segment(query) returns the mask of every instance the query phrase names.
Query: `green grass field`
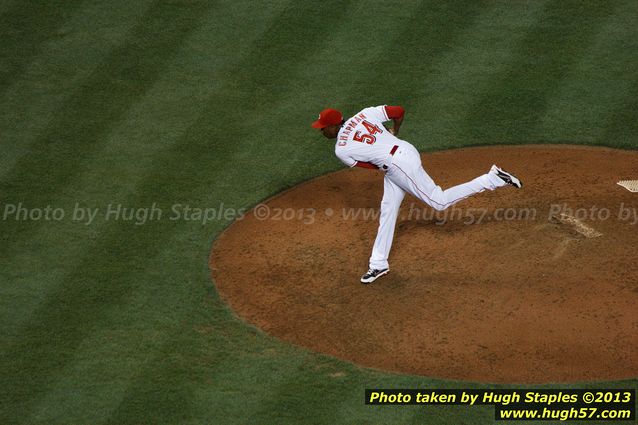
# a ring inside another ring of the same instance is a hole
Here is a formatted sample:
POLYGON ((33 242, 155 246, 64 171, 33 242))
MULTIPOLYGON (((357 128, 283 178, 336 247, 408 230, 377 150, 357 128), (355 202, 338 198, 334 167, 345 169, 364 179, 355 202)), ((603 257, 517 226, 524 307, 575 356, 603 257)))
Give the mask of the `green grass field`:
MULTIPOLYGON (((247 208, 284 189, 341 167, 329 143, 308 125, 328 105, 353 113, 363 107, 385 103, 402 105, 408 110, 401 136, 424 151, 489 144, 570 143, 638 149, 638 8, 635 1, 426 1, 384 2, 328 1, 68 0, 64 1, 0 0, 0 232, 0 325, 0 424, 65 424, 301 424, 486 424, 494 422, 493 407, 368 407, 362 403, 366 387, 415 388, 485 387, 481 385, 388 374, 365 369, 282 343, 237 318, 218 297, 207 264, 211 244, 230 221, 151 220, 143 225, 104 217, 109 204, 138 209, 156 204, 168 216, 173 204, 207 208, 247 208), (36 215, 48 207, 64 212, 63 219, 22 219, 19 214, 36 215), (94 222, 73 221, 75 207, 99 209, 94 222)), ((581 386, 638 387, 636 382, 577 384, 581 386)))

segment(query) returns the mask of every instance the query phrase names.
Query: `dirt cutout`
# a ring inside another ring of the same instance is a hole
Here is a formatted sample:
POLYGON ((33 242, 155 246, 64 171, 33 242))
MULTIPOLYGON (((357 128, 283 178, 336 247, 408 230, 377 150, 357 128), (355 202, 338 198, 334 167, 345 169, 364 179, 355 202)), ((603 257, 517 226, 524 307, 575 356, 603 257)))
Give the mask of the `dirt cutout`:
POLYGON ((486 172, 493 163, 518 175, 525 184, 521 191, 510 187, 476 195, 439 214, 408 195, 403 203, 390 260, 391 273, 368 286, 358 282, 365 270, 378 226, 377 215, 383 188, 383 172, 355 169, 322 176, 278 195, 234 223, 215 242, 210 258, 211 273, 221 296, 240 317, 282 340, 368 367, 432 377, 495 383, 549 383, 634 378, 638 376, 638 265, 638 195, 616 184, 618 180, 638 178, 638 152, 574 146, 510 146, 459 149, 422 155, 424 168, 444 189, 486 172))

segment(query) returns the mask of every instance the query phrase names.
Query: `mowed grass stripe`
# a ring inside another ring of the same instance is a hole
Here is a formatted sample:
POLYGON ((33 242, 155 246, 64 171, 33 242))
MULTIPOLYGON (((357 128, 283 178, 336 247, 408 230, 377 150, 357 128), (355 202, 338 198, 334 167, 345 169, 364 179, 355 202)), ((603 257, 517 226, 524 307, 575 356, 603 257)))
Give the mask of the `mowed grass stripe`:
POLYGON ((343 102, 353 109, 347 113, 353 113, 363 105, 390 103, 399 103, 407 108, 408 114, 401 134, 418 148, 437 149, 468 143, 464 134, 458 135, 459 123, 470 106, 477 86, 488 81, 490 73, 495 73, 499 65, 497 59, 508 55, 513 43, 511 38, 494 40, 502 31, 498 24, 523 29, 536 22, 542 2, 509 4, 505 11, 500 4, 476 2, 469 4, 450 2, 425 2, 411 15, 411 19, 400 26, 401 31, 395 38, 360 74, 351 84, 350 88, 338 94, 347 98, 343 102), (495 58, 486 53, 486 49, 495 49, 495 58), (409 77, 415 73, 419 75, 418 79, 409 77), (373 91, 365 90, 366 87, 374 87, 373 91))
POLYGON ((24 0, 15 2, 0 15, 0 72, 0 97, 15 77, 21 74, 38 52, 41 44, 51 37, 55 37, 57 32, 66 20, 68 13, 81 6, 84 0, 68 0, 64 2, 64 7, 60 7, 59 3, 52 1, 24 0))
MULTIPOLYGON (((166 223, 148 224, 137 228, 130 224, 114 223, 103 232, 97 247, 85 256, 78 269, 49 299, 32 319, 30 326, 23 333, 15 352, 25 351, 23 356, 8 356, 3 364, 11 364, 11 373, 6 375, 15 377, 19 395, 34 399, 33 403, 40 404, 40 400, 47 396, 51 379, 58 375, 59 370, 72 369, 71 363, 80 344, 94 334, 110 328, 113 315, 124 303, 140 291, 161 291, 161 299, 173 301, 172 309, 157 310, 157 302, 150 303, 144 307, 155 313, 168 315, 167 319, 170 324, 181 326, 190 323, 188 318, 181 315, 188 314, 195 299, 182 299, 183 292, 190 293, 193 283, 183 276, 197 252, 204 250, 200 260, 205 265, 208 241, 202 244, 201 238, 208 239, 197 227, 185 229, 181 227, 181 232, 199 234, 200 242, 197 246, 182 247, 183 243, 169 242, 173 238, 177 240, 180 227, 187 224, 176 224, 174 228, 166 223), (143 279, 143 267, 150 257, 165 255, 160 274, 150 275, 150 279, 143 279)), ((144 403, 127 404, 127 399, 152 401, 158 398, 178 416, 187 408, 181 401, 188 399, 189 383, 183 383, 184 387, 178 385, 165 393, 161 383, 181 379, 175 375, 174 364, 166 364, 164 367, 157 363, 148 368, 155 381, 144 375, 139 379, 139 385, 131 385, 133 392, 124 400, 124 406, 136 407, 149 405, 144 403)), ((158 164, 154 174, 147 177, 140 187, 141 197, 130 196, 145 204, 161 194, 174 195, 181 192, 188 198, 192 195, 167 170, 177 166, 173 157, 167 157, 163 163, 158 164)), ((171 342, 167 344, 171 349, 157 356, 179 356, 180 347, 190 350, 192 346, 175 343, 175 334, 169 334, 161 337, 171 342)), ((148 417, 150 414, 145 407, 139 413, 148 417)), ((196 158, 203 152, 195 150, 190 153, 196 158)), ((14 404, 22 411, 26 407, 19 403, 14 404)), ((201 278, 207 280, 207 272, 201 278)), ((198 187, 197 192, 205 188, 198 187)))
MULTIPOLYGON (((271 23, 269 29, 250 45, 240 47, 250 52, 236 68, 228 74, 224 85, 210 102, 200 120, 191 128, 187 137, 195 143, 206 143, 226 167, 241 171, 244 179, 251 178, 254 169, 239 168, 240 158, 249 161, 247 165, 255 167, 273 163, 264 159, 262 150, 274 151, 286 156, 285 140, 273 129, 278 128, 277 119, 285 118, 271 114, 275 107, 280 103, 298 95, 305 89, 296 85, 295 75, 315 49, 331 31, 335 21, 335 9, 347 14, 352 2, 327 1, 320 4, 309 2, 291 2, 271 23), (246 144, 251 140, 256 141, 264 130, 263 122, 257 123, 265 117, 271 117, 268 127, 270 131, 267 139, 261 138, 261 145, 256 151, 246 144)), ((238 183, 233 175, 219 169, 217 184, 238 183)))
MULTIPOLYGON (((139 228, 147 237, 136 238, 127 225, 115 224, 101 235, 97 247, 85 256, 78 269, 83 271, 74 274, 59 288, 55 291, 33 318, 30 325, 22 334, 22 341, 30 341, 37 336, 50 335, 49 338, 39 339, 30 356, 24 359, 15 367, 16 371, 31 370, 34 364, 51 366, 49 376, 39 377, 47 382, 54 370, 65 366, 71 359, 70 355, 87 334, 87 329, 93 323, 100 321, 101 313, 87 318, 80 324, 80 318, 90 312, 98 313, 112 304, 117 304, 130 292, 128 287, 112 284, 122 280, 131 273, 137 263, 128 256, 134 253, 143 253, 144 258, 164 246, 159 226, 148 225, 139 228), (57 353, 67 353, 54 359, 47 355, 48 347, 55 347, 57 353), (55 330, 68 323, 72 324, 63 335, 50 334, 55 330), (109 246, 118 246, 121 240, 128 240, 130 245, 113 251, 109 246), (92 284, 90 293, 82 284, 82 280, 88 278, 92 284), (144 239, 152 240, 152 249, 143 250, 144 239), (128 261, 113 264, 114 258, 124 257, 128 261), (60 300, 68 300, 64 307, 59 304, 60 300), (109 259, 104 258, 105 254, 109 254, 109 259), (73 309, 73 305, 83 306, 73 309), (107 286, 106 282, 111 282, 111 286, 107 286)), ((202 153, 209 150, 208 144, 203 143, 199 146, 190 144, 187 161, 181 162, 174 154, 182 151, 184 147, 175 147, 175 152, 162 158, 155 169, 157 174, 145 180, 138 192, 139 196, 133 198, 142 203, 169 195, 186 194, 182 186, 183 182, 174 177, 182 174, 184 164, 192 165, 197 168, 196 158, 202 158, 202 153), (175 171, 172 175, 169 170, 175 171)), ((200 164, 199 170, 206 170, 205 164, 200 164)), ((35 390, 36 386, 31 386, 30 390, 35 390)))
MULTIPOLYGON (((484 2, 461 3, 425 1, 412 3, 398 10, 390 4, 377 8, 370 8, 364 2, 359 10, 353 23, 338 27, 329 44, 323 47, 312 57, 313 62, 329 69, 344 69, 338 73, 328 73, 318 82, 315 77, 315 70, 310 63, 302 77, 306 88, 303 93, 303 109, 291 115, 296 117, 303 129, 283 128, 285 139, 312 139, 321 140, 325 143, 304 143, 303 148, 316 162, 338 168, 340 163, 334 156, 331 145, 308 126, 322 107, 329 106, 340 108, 348 117, 364 107, 382 104, 400 104, 406 107, 409 113, 404 129, 405 134, 413 144, 423 143, 413 137, 424 124, 420 119, 421 114, 414 108, 425 95, 415 95, 436 71, 436 64, 444 58, 456 44, 456 39, 473 27, 475 21, 486 7, 484 2), (369 22, 371 27, 385 27, 388 19, 398 23, 389 30, 370 33, 359 22, 369 22), (355 42, 360 37, 364 38, 371 48, 365 48, 355 42), (419 74, 419 79, 412 78, 413 74, 419 74)), ((298 106, 291 98, 287 109, 298 106)))
MULTIPOLYGON (((73 365, 69 364, 66 368, 65 366, 55 373, 51 375, 51 378, 55 379, 55 376, 60 376, 62 372, 67 371, 68 373, 70 369, 73 369, 73 365)), ((173 157, 171 162, 172 162, 171 166, 172 165, 181 167, 181 163, 177 162, 175 162, 175 157, 173 157)), ((207 249, 202 257, 202 263, 205 264, 205 260, 207 252, 207 249)), ((47 404, 47 402, 45 401, 39 404, 43 406, 47 404)), ((176 170, 178 174, 181 174, 182 169, 178 169, 180 170, 176 170)), ((42 409, 37 409, 42 411, 46 410, 45 407, 40 408, 42 409)), ((206 188, 202 188, 202 192, 206 190, 206 188)), ((50 396, 52 400, 56 397, 50 396)), ((94 338, 94 335, 91 335, 90 338, 94 338)), ((61 378, 64 380, 64 377, 61 378)), ((82 264, 80 264, 81 268, 82 264)), ((77 354, 77 350, 75 350, 76 352, 77 354)), ((109 176, 104 176, 107 177, 109 176)), ((51 393, 47 394, 48 395, 51 393)))
MULTIPOLYGON (((285 141, 275 130, 279 125, 277 119, 302 129, 307 136, 309 123, 306 116, 302 123, 273 114, 277 107, 295 97, 298 93, 290 86, 296 84, 295 76, 313 52, 313 46, 322 45, 322 38, 330 32, 336 7, 348 9, 348 3, 338 2, 324 3, 320 6, 305 2, 290 2, 272 21, 267 31, 251 44, 240 46, 248 54, 228 72, 224 83, 210 99, 197 121, 193 123, 183 138, 183 143, 197 149, 201 147, 203 154, 195 158, 179 146, 161 154, 183 164, 189 162, 193 174, 180 176, 191 181, 214 181, 214 185, 208 185, 209 202, 222 203, 228 207, 241 207, 258 191, 258 196, 265 197, 282 188, 281 179, 273 181, 273 175, 278 171, 274 165, 278 162, 287 162, 290 156, 291 145, 298 147, 300 140, 285 141), (232 204, 239 196, 243 199, 242 204, 232 204), (296 34, 292 39, 286 40, 290 33, 296 34)), ((285 175, 276 174, 288 181, 285 175)))
MULTIPOLYGON (((343 91, 334 94, 342 98, 339 102, 346 106, 352 115, 365 106, 396 103, 407 107, 410 114, 414 113, 414 102, 423 98, 424 94, 419 92, 419 88, 428 81, 435 69, 435 64, 453 48, 461 35, 473 26, 475 20, 487 6, 485 0, 463 4, 456 2, 422 1, 406 21, 396 28, 396 32, 388 34, 381 33, 382 37, 392 38, 392 42, 385 45, 383 50, 371 53, 371 60, 361 67, 355 77, 343 91), (416 74, 418 79, 412 78, 416 74)), ((412 126, 417 127, 413 122, 412 126)))
POLYGON ((623 147, 638 147, 638 136, 635 125, 638 120, 638 111, 636 107, 636 91, 635 86, 638 76, 635 71, 638 67, 638 56, 626 53, 638 51, 638 9, 635 2, 630 0, 620 3, 613 9, 614 13, 608 17, 595 36, 586 54, 582 55, 577 64, 569 71, 547 109, 537 132, 545 135, 549 140, 592 143, 623 147))
MULTIPOLYGON (((63 417, 70 423, 185 423, 182 419, 200 412, 200 421, 209 417, 201 416, 201 411, 208 411, 213 403, 210 399, 197 406, 193 401, 193 391, 214 388, 218 381, 216 371, 235 373, 242 356, 261 349, 257 334, 232 318, 227 307, 216 298, 212 300, 207 297, 208 269, 205 260, 206 252, 201 252, 207 232, 196 224, 176 224, 168 239, 158 238, 157 242, 161 247, 157 254, 139 249, 139 254, 130 262, 141 264, 138 268, 124 262, 122 268, 130 270, 119 277, 108 283, 130 288, 129 292, 96 313, 100 318, 99 323, 91 317, 86 325, 90 330, 69 355, 70 359, 46 377, 45 390, 28 407, 27 423, 50 423, 57 417, 63 417), (193 265, 193 259, 202 261, 193 265)), ((251 361, 250 366, 258 369, 254 376, 263 377, 263 371, 251 361)), ((280 367, 286 368, 291 361, 284 361, 280 367)), ((237 385, 239 377, 232 378, 232 385, 237 385)), ((88 284, 91 288, 97 283, 92 280, 88 284)), ((52 351, 60 350, 60 346, 53 346, 52 351)))
POLYGON ((477 99, 465 121, 465 131, 478 140, 487 140, 493 143, 517 143, 543 141, 542 135, 536 134, 534 130, 542 119, 549 102, 556 93, 566 75, 582 56, 588 54, 588 49, 600 27, 612 12, 612 6, 606 2, 556 1, 547 2, 538 25, 530 29, 518 45, 507 66, 493 80, 491 85, 484 87, 484 94, 477 99))
MULTIPOLYGON (((359 1, 343 7, 340 19, 335 19, 330 9, 333 5, 326 5, 314 13, 303 12, 309 21, 295 22, 293 29, 297 32, 299 45, 303 50, 303 54, 292 54, 295 60, 288 65, 277 64, 273 73, 278 77, 266 84, 260 82, 267 104, 249 106, 241 124, 231 130, 231 135, 245 147, 233 155, 230 164, 243 164, 242 168, 230 168, 223 173, 229 186, 224 191, 258 187, 265 197, 315 175, 326 172, 326 167, 333 168, 339 164, 332 152, 332 143, 324 139, 310 125, 320 110, 326 106, 340 107, 339 98, 349 93, 353 84, 368 76, 370 72, 383 72, 376 69, 375 58, 385 51, 385 47, 394 42, 396 33, 391 31, 368 33, 365 29, 393 16, 389 14, 391 7, 371 8, 368 3, 359 1), (325 29, 319 34, 308 37, 307 28, 311 23, 325 29), (373 49, 362 49, 352 42, 364 36, 373 49), (318 77, 317 69, 341 69, 340 73, 325 73, 318 77), (246 168, 252 172, 246 177, 241 175, 246 168), (242 187, 249 176, 252 180, 247 186, 242 187), (276 169, 270 164, 277 164, 276 169)), ((273 47, 265 55, 265 62, 277 60, 279 47, 273 47)), ((416 5, 405 2, 397 15, 409 15, 416 5)), ((280 39, 283 35, 277 34, 269 38, 280 39)))
MULTIPOLYGON (((334 142, 327 140, 309 126, 320 110, 328 106, 338 108, 348 117, 364 107, 385 103, 399 102, 394 89, 412 82, 401 77, 402 46, 410 42, 415 27, 411 24, 417 20, 423 26, 423 11, 431 5, 415 1, 402 3, 401 9, 389 4, 372 7, 366 2, 358 2, 343 14, 342 19, 335 21, 333 30, 323 42, 317 45, 297 74, 290 76, 295 83, 288 88, 290 94, 271 111, 264 111, 259 120, 255 142, 268 136, 268 121, 287 122, 292 125, 279 126, 277 137, 284 141, 293 141, 287 149, 294 157, 280 163, 283 172, 277 176, 284 185, 287 176, 302 180, 330 169, 338 169, 343 165, 335 158, 333 148, 334 142), (385 28, 388 21, 398 22, 402 24, 380 31, 369 31, 368 28, 385 28), (325 72, 317 79, 317 69, 336 69, 340 72, 325 72)), ((273 153, 267 150, 265 158, 273 153)))
MULTIPOLYGON (((0 309, 0 318, 11 334, 30 314, 55 286, 74 270, 84 254, 92 248, 102 228, 105 209, 110 204, 117 205, 136 189, 138 183, 154 165, 157 153, 178 142, 189 144, 182 136, 184 132, 202 114, 202 110, 215 95, 219 87, 219 81, 241 61, 242 56, 231 54, 237 47, 224 43, 238 38, 239 29, 231 26, 221 30, 216 20, 240 19, 250 9, 250 5, 233 4, 221 5, 201 16, 199 27, 183 42, 183 46, 165 66, 160 76, 144 95, 137 99, 122 118, 112 126, 104 140, 78 167, 77 173, 60 194, 51 202, 57 207, 64 207, 70 215, 76 201, 80 201, 82 207, 100 208, 100 212, 94 223, 87 227, 84 223, 70 222, 70 216, 62 223, 49 223, 29 233, 14 243, 14 249, 0 261, 7 264, 0 269, 0 276, 5 276, 7 284, 0 289, 0 305, 6 304, 6 308, 0 309), (220 55, 225 55, 227 60, 219 61, 220 55), (58 252, 54 255, 47 255, 48 251, 58 252), (212 34, 219 44, 210 39, 212 34), (60 235, 64 235, 62 244, 60 235)), ((242 40, 247 43, 259 36, 279 9, 274 8, 251 22, 251 32, 244 30, 242 40)), ((1 221, 0 226, 24 226, 25 222, 1 221)), ((168 208, 172 201, 163 199, 156 199, 161 207, 168 208)), ((142 207, 147 206, 135 203, 126 207, 142 207)), ((220 154, 209 153, 211 160, 220 154)), ((174 202, 184 202, 179 197, 174 202)), ((180 149, 189 149, 185 144, 180 149)))
MULTIPOLYGON (((38 153, 29 150, 30 145, 56 117, 56 112, 95 71, 95 68, 102 65, 102 61, 116 48, 122 44, 131 28, 153 1, 149 0, 133 2, 122 0, 116 0, 108 3, 94 2, 85 3, 64 13, 67 19, 61 23, 60 36, 48 38, 41 43, 36 54, 18 75, 7 81, 8 87, 0 96, 0 130, 3 140, 3 154, 0 158, 0 181, 14 166, 23 155, 33 155, 38 153)), ((21 52, 12 52, 16 56, 20 56, 21 52)))
MULTIPOLYGON (((491 143, 486 140, 475 140, 463 131, 463 121, 485 85, 489 85, 507 63, 517 44, 529 28, 535 25, 539 20, 544 1, 533 2, 509 2, 506 7, 499 3, 489 3, 473 13, 471 25, 459 30, 453 40, 435 44, 448 46, 446 50, 437 56, 425 61, 427 72, 426 77, 413 82, 413 91, 418 95, 412 95, 406 90, 401 96, 412 100, 404 131, 409 131, 412 143, 425 150, 435 150, 474 144, 491 143)), ((439 31, 445 35, 450 32, 442 26, 439 31)), ((429 39, 426 35, 418 39, 429 39)))
MULTIPOLYGON (((118 301, 127 291, 114 285, 108 286, 108 282, 125 277, 127 272, 135 267, 136 263, 118 262, 110 255, 116 252, 130 260, 125 253, 146 252, 152 254, 159 246, 152 244, 150 250, 142 249, 153 236, 136 240, 125 237, 131 232, 125 226, 118 226, 123 233, 119 234, 111 228, 106 233, 91 256, 80 263, 77 269, 62 286, 58 288, 35 315, 14 346, 6 347, 2 357, 8 360, 2 364, 9 369, 4 375, 23 385, 17 385, 18 390, 11 394, 13 398, 28 395, 30 399, 41 390, 40 385, 46 382, 48 375, 62 366, 68 360, 73 349, 90 329, 91 318, 93 313, 98 314, 101 310, 118 301), (14 353, 24 351, 24 356, 15 358, 14 353), (123 241, 127 241, 127 250, 121 247, 123 241)), ((135 41, 122 48, 116 57, 111 58, 111 67, 118 68, 121 73, 140 73, 140 79, 151 82, 159 70, 147 70, 149 64, 140 59, 139 68, 127 65, 131 55, 145 51, 150 55, 151 46, 161 50, 163 55, 148 60, 155 61, 158 69, 162 58, 168 55, 163 49, 171 51, 169 47, 171 36, 176 43, 193 29, 192 25, 204 10, 191 8, 181 19, 169 10, 157 11, 147 17, 150 21, 147 25, 141 24, 135 41), (143 32, 142 28, 151 29, 151 37, 143 32), (140 42, 153 39, 160 44, 140 42), (162 34, 156 34, 160 29, 162 34)), ((108 131, 108 121, 92 115, 88 116, 67 116, 62 120, 76 129, 88 128, 98 120, 104 132, 108 131)), ((47 156, 33 159, 31 172, 46 173, 47 156)), ((98 111, 103 113, 110 112, 114 115, 121 113, 131 103, 127 100, 116 104, 119 108, 98 111)), ((62 172, 57 183, 63 184, 76 170, 62 172)), ((89 88, 96 89, 95 85, 111 85, 97 78, 89 88)), ((87 86, 83 96, 88 96, 90 90, 87 86)), ((79 106, 81 95, 73 102, 79 106)), ((37 188, 28 186, 24 190, 29 190, 37 188)), ((63 130, 61 122, 56 128, 63 130)))
POLYGON ((131 286, 131 292, 105 310, 99 328, 95 325, 73 352, 71 360, 52 374, 46 385, 47 391, 30 406, 28 423, 50 423, 54 417, 65 417, 69 422, 97 424, 109 422, 123 410, 137 411, 136 415, 121 418, 118 423, 148 423, 150 416, 171 423, 183 423, 183 418, 190 415, 193 389, 204 381, 207 371, 223 353, 211 343, 211 339, 197 332, 197 324, 203 321, 210 323, 211 305, 204 305, 205 289, 180 275, 179 271, 166 273, 166 263, 176 263, 181 266, 194 247, 183 247, 177 230, 173 235, 174 239, 165 241, 165 247, 155 257, 146 259, 144 268, 134 271, 116 285, 131 286), (138 381, 145 384, 142 399, 130 400, 131 389, 139 390, 138 381), (186 253, 177 261, 172 248, 177 245, 186 253))
MULTIPOLYGON (((135 291, 150 289, 158 283, 145 281, 139 272, 145 269, 142 264, 169 247, 167 242, 178 229, 160 224, 149 224, 135 228, 126 223, 115 222, 103 232, 99 242, 93 250, 85 255, 76 272, 72 274, 50 294, 46 301, 39 306, 19 335, 19 339, 3 349, 0 357, 5 384, 2 389, 4 399, 10 400, 13 413, 29 412, 33 404, 46 395, 59 370, 66 368, 84 339, 103 329, 110 329, 113 325, 110 313, 119 309, 135 291)), ((173 335, 162 333, 162 338, 169 338, 173 335)), ((169 293, 165 296, 177 298, 175 294, 169 293)), ((152 304, 145 307, 153 310, 152 304)))
MULTIPOLYGON (((112 53, 81 88, 60 109, 55 120, 31 146, 33 154, 22 157, 11 172, 2 180, 0 200, 1 204, 16 202, 16 194, 20 194, 19 198, 27 207, 46 206, 55 198, 56 193, 66 186, 79 172, 78 165, 103 143, 113 124, 120 119, 137 99, 145 94, 159 76, 161 69, 180 46, 183 39, 193 30, 198 19, 211 5, 207 3, 195 3, 193 7, 185 7, 172 3, 158 2, 142 19, 128 38, 125 44, 112 53)), ((6 243, 0 247, 0 257, 11 251, 11 243, 24 236, 25 231, 33 231, 46 222, 36 221, 8 228, 5 235, 6 243)))
MULTIPOLYGON (((5 152, 6 156, 0 159, 0 165, 14 164, 28 150, 28 146, 51 118, 59 103, 71 96, 76 86, 87 78, 103 58, 103 53, 108 55, 149 5, 139 2, 136 7, 129 7, 127 3, 111 4, 107 7, 119 7, 125 12, 119 17, 116 11, 107 12, 104 5, 87 5, 67 15, 70 20, 62 25, 73 29, 69 40, 47 43, 43 52, 36 57, 22 76, 18 77, 5 96, 4 102, 0 106, 0 126, 7 145, 5 152), (95 38, 84 36, 92 23, 101 29, 94 29, 95 38), (100 16, 99 23, 88 18, 89 23, 81 22, 88 16, 100 16), (110 30, 123 32, 113 39, 108 36, 110 30), (46 75, 47 81, 44 85, 38 78, 39 73, 46 75)), ((10 216, 5 220, 0 221, 0 228, 5 236, 11 231, 18 232, 31 229, 14 240, 11 248, 0 259, 0 277, 6 282, 0 289, 0 318, 9 339, 13 337, 17 325, 28 317, 35 305, 47 296, 48 289, 72 271, 84 252, 93 242, 97 226, 88 229, 80 225, 54 222, 47 222, 40 226, 31 228, 30 222, 18 221, 10 216)), ((102 183, 113 181, 114 173, 103 177, 94 175, 101 165, 94 164, 90 174, 81 176, 86 187, 80 189, 66 188, 65 195, 74 196, 74 200, 95 199, 102 183)), ((39 204, 25 203, 23 207, 42 208, 49 202, 55 207, 63 207, 70 216, 72 208, 59 196, 54 197, 51 193, 51 199, 39 204)), ((22 202, 32 188, 25 188, 26 192, 4 192, 5 201, 14 204, 22 202)), ((45 175, 49 170, 30 170, 45 175)), ((47 164, 47 168, 55 168, 56 164, 47 164)), ((1 212, 4 213, 6 206, 1 204, 1 212)), ((73 158, 66 158, 66 162, 72 162, 73 158)), ((0 174, 9 170, 2 168, 0 174)))

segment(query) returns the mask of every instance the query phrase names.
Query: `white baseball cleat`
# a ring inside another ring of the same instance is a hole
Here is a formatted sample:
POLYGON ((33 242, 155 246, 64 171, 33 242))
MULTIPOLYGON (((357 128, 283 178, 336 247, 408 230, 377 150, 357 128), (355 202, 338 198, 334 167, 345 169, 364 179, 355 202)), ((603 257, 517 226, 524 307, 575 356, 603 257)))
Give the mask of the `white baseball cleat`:
POLYGON ((369 269, 361 278, 361 283, 366 284, 374 282, 375 280, 384 275, 389 273, 389 269, 369 269))
POLYGON ((517 188, 521 188, 523 184, 517 177, 501 169, 494 164, 489 171, 494 174, 506 183, 511 185, 517 188))

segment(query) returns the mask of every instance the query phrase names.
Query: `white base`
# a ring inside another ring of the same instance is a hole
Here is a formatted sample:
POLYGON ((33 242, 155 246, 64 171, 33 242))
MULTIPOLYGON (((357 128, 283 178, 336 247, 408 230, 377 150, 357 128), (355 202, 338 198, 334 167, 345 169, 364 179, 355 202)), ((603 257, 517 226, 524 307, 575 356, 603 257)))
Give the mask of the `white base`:
POLYGON ((616 183, 619 185, 625 188, 631 192, 638 192, 638 180, 623 180, 616 183))

